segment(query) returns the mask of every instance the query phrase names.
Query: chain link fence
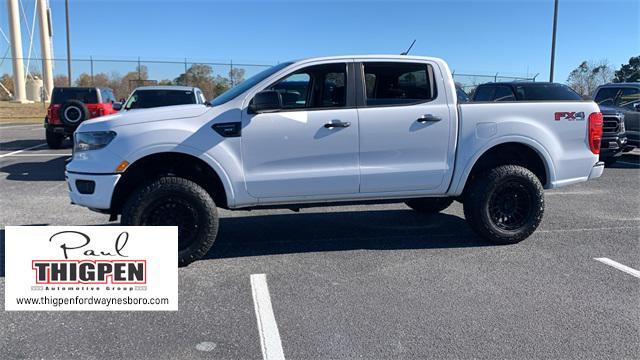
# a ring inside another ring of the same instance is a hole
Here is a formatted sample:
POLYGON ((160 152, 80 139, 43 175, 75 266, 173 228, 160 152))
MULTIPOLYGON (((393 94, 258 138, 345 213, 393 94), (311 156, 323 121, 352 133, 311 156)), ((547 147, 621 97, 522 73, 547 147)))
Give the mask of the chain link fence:
MULTIPOLYGON (((197 82, 206 76, 213 80, 213 89, 203 89, 206 95, 210 97, 227 88, 235 85, 243 80, 275 64, 236 62, 232 61, 224 62, 200 61, 194 59, 172 60, 127 59, 88 58, 72 58, 72 79, 71 84, 77 86, 107 86, 112 87, 118 98, 125 97, 136 87, 142 84, 169 84, 193 86, 203 86, 197 82), (215 83, 224 83, 223 87, 215 88, 215 83), (191 70, 188 76, 183 76, 191 70)), ((511 81, 535 81, 537 76, 520 76, 504 75, 499 73, 489 74, 477 74, 459 73, 454 70, 453 75, 454 79, 467 93, 471 93, 477 85, 488 82, 511 81)), ((56 86, 67 86, 68 82, 67 73, 67 59, 52 59, 56 86)), ((41 79, 42 58, 24 58, 27 79, 36 76, 41 79)), ((0 76, 7 75, 11 77, 12 72, 10 56, 6 55, 0 61, 0 76)), ((3 83, 5 89, 0 86, 0 99, 7 97, 6 91, 11 90, 6 77, 3 83)))

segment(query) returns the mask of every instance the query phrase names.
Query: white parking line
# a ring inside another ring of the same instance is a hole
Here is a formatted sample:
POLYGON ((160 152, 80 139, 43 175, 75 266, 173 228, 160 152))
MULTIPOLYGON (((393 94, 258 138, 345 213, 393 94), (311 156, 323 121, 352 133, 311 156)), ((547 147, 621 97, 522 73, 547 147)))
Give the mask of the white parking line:
POLYGON ((69 153, 35 153, 33 154, 19 154, 11 155, 11 157, 45 157, 50 156, 48 157, 55 156, 70 156, 73 154, 69 153))
POLYGON ((255 311, 260 338, 261 347, 264 360, 285 360, 279 332, 273 311, 269 292, 265 274, 252 274, 250 277, 255 311))
POLYGON ((613 267, 617 269, 627 273, 638 278, 640 278, 640 271, 634 269, 625 265, 619 263, 608 258, 594 258, 594 260, 598 261, 613 267))
POLYGON ((34 149, 45 146, 47 144, 45 143, 37 145, 34 146, 19 150, 9 153, 1 155, 0 154, 0 158, 11 156, 22 152, 25 151, 34 149))
POLYGON ((38 126, 38 128, 42 127, 42 124, 30 124, 26 125, 14 125, 4 126, 0 126, 0 130, 8 129, 17 128, 29 127, 38 126))

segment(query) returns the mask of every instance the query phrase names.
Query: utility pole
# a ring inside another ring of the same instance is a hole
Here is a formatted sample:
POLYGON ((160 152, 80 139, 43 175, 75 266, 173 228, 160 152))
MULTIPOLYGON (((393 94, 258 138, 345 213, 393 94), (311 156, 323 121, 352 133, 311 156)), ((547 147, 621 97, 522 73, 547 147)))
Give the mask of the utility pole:
POLYGON ((72 86, 71 60, 70 39, 69 14, 69 9, 68 0, 65 0, 65 7, 66 25, 66 29, 67 51, 67 59, 68 81, 68 86, 72 86))
POLYGON ((553 82, 554 73, 555 51, 556 40, 557 22, 558 4, 558 0, 554 0, 554 12, 553 21, 552 40, 551 57, 549 82, 553 82))
POLYGON ((27 103, 24 70, 21 33, 18 0, 8 0, 9 25, 11 45, 14 82, 14 96, 12 102, 23 103, 27 103))
POLYGON ((42 58, 43 77, 44 91, 44 101, 50 101, 50 99, 54 83, 53 81, 53 77, 51 49, 51 23, 49 17, 48 4, 47 0, 35 0, 38 2, 37 7, 37 12, 39 20, 41 50, 42 58))

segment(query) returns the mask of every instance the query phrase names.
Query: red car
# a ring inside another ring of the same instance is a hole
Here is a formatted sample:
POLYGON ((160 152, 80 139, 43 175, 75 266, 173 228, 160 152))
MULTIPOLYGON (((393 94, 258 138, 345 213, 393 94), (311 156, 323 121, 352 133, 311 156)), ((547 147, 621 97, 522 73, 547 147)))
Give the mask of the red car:
POLYGON ((46 140, 49 148, 54 149, 60 148, 64 139, 72 135, 76 128, 84 121, 88 119, 111 114, 118 112, 114 108, 115 97, 112 90, 108 88, 88 87, 57 87, 53 89, 51 105, 50 103, 44 122, 46 134, 46 140))

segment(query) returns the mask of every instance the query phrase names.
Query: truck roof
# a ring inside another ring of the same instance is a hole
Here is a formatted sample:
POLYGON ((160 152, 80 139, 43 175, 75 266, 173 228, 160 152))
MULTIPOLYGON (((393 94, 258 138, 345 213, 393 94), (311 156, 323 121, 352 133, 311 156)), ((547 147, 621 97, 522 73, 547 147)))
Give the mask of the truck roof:
POLYGON ((404 60, 420 60, 443 61, 442 59, 434 57, 419 56, 413 55, 384 54, 371 54, 369 55, 343 55, 333 56, 315 57, 293 60, 293 62, 303 62, 329 60, 351 59, 355 58, 376 59, 404 60))
POLYGON ((153 86, 146 86, 138 87, 134 90, 136 91, 141 90, 166 90, 185 91, 193 91, 198 88, 196 87, 188 86, 166 85, 155 85, 153 86))

